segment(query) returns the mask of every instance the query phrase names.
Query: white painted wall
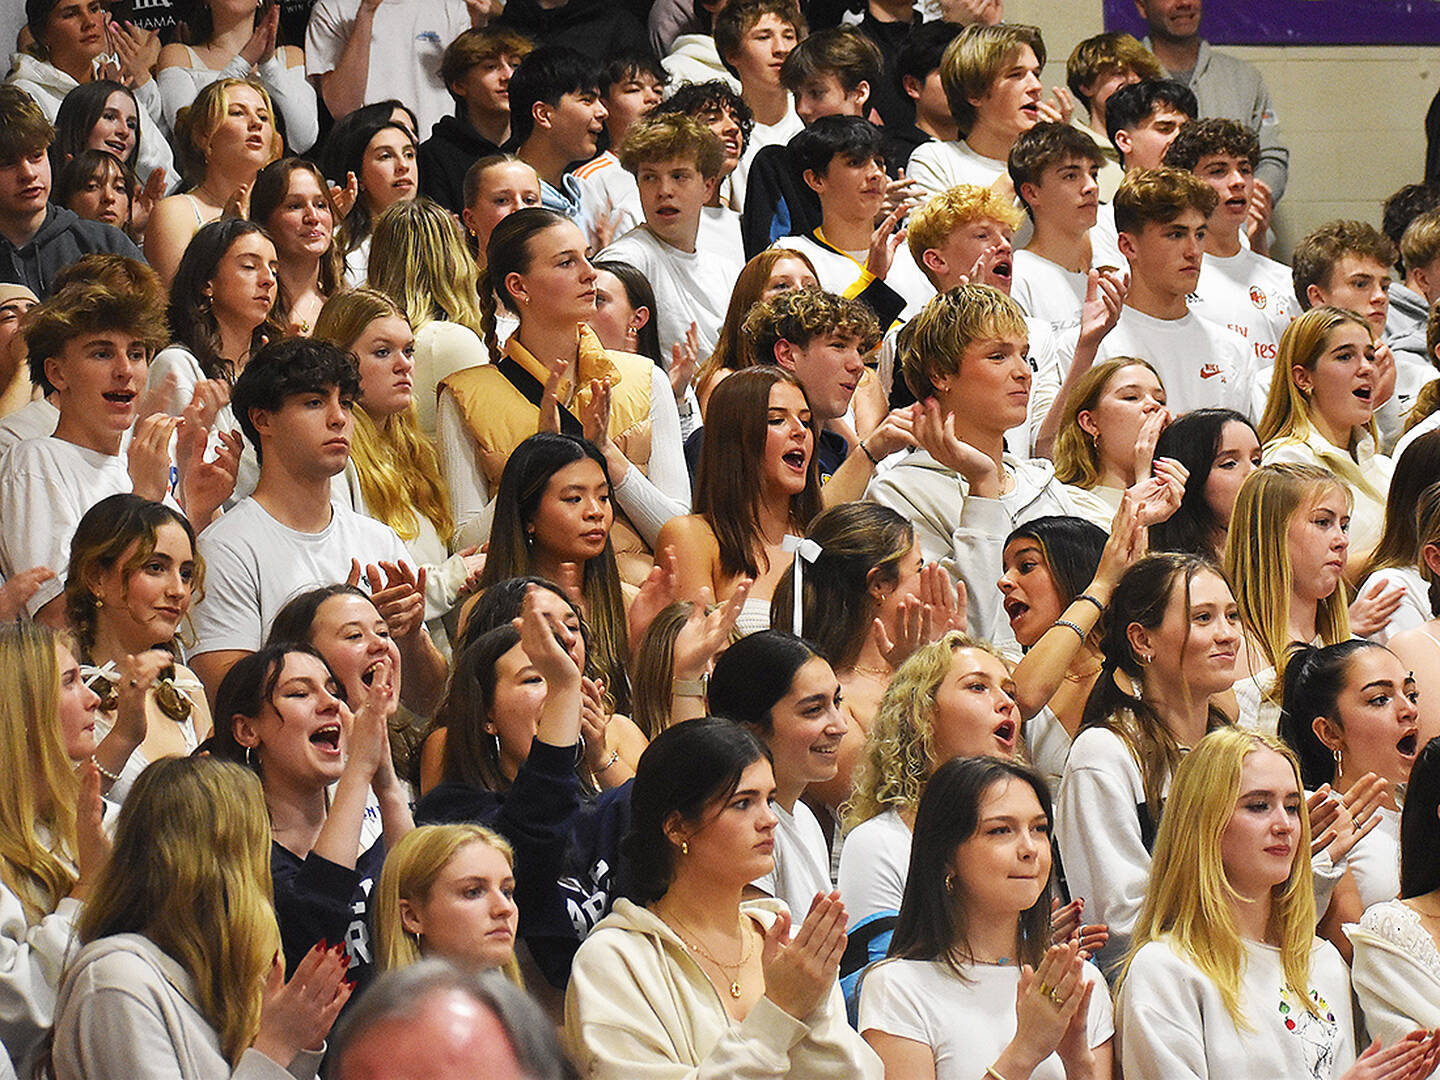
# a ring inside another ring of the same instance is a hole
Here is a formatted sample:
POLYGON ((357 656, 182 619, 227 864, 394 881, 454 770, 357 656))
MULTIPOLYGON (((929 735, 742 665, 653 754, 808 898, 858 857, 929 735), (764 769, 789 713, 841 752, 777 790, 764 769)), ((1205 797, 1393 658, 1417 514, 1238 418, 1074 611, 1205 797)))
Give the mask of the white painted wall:
MULTIPOLYGON (((1440 81, 1440 47, 1400 46, 1358 46, 1350 47, 1226 47, 1260 68, 1270 89, 1291 154, 1290 187, 1276 214, 1277 254, 1284 256, 1297 240, 1319 224, 1338 217, 1353 217, 1379 224, 1381 203, 1394 189, 1422 179, 1425 147, 1423 119, 1440 81)), ((1032 23, 1042 28, 1050 58, 1045 77, 1047 85, 1063 85, 1065 60, 1077 42, 1104 29, 1101 0, 1006 0, 1007 21, 1032 23)))

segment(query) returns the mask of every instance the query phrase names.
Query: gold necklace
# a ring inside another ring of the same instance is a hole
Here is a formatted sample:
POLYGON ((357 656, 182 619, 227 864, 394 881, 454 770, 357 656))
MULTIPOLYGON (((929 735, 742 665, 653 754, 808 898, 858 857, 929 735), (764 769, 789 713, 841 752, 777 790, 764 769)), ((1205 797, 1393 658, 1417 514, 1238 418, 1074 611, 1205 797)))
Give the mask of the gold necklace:
POLYGON ((723 964, 699 943, 699 937, 673 914, 667 917, 662 914, 661 918, 670 923, 683 944, 693 954, 697 952, 730 979, 728 990, 731 997, 738 1000, 742 992, 738 979, 740 971, 749 960, 753 950, 753 944, 748 948, 742 939, 742 955, 738 963, 731 965, 723 964), (695 938, 693 945, 682 929, 695 938))

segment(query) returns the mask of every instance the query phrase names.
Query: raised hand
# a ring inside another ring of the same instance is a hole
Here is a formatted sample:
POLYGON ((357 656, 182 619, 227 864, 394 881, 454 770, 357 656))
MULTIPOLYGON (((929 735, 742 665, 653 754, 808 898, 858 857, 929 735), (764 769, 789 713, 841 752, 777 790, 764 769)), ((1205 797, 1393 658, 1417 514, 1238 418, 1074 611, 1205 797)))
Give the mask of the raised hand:
POLYGON ((689 615, 677 634, 672 651, 673 675, 674 679, 695 679, 708 670, 711 662, 728 643, 737 620, 754 582, 749 577, 740 579, 729 599, 722 605, 710 610, 710 591, 708 586, 701 586, 699 599, 693 606, 689 615))
POLYGON ((568 369, 566 361, 558 358, 545 364, 548 373, 539 407, 537 432, 560 433, 559 387, 568 369))
POLYGON ((268 62, 274 55, 277 43, 279 24, 279 3, 269 6, 247 42, 240 50, 239 55, 253 68, 268 62))
POLYGON ((880 422, 863 440, 864 452, 868 451, 868 456, 880 461, 897 451, 916 445, 914 430, 916 417, 922 408, 917 403, 887 412, 880 422))
POLYGON ((0 586, 0 620, 7 621, 19 617, 24 610, 27 602, 44 582, 55 577, 55 572, 44 566, 27 569, 16 574, 0 586))
POLYGON ((612 396, 612 387, 609 377, 602 379, 592 379, 590 383, 590 396, 588 401, 582 404, 579 417, 586 438, 604 452, 610 441, 609 431, 612 396))
POLYGON ((120 77, 119 81, 132 88, 141 86, 150 80, 161 50, 161 44, 158 33, 144 29, 132 23, 119 23, 107 16, 106 29, 111 49, 117 58, 120 77))
POLYGON ((80 788, 76 818, 76 858, 78 875, 68 895, 83 901, 88 895, 91 884, 110 856, 111 840, 103 825, 103 802, 101 792, 101 775, 94 760, 83 762, 79 769, 80 788))
POLYGON ((386 622, 394 639, 401 640, 423 631, 425 610, 425 589, 426 569, 422 567, 417 571, 410 568, 407 563, 382 561, 379 566, 369 565, 365 567, 365 576, 370 589, 372 602, 386 622))
POLYGON ((1000 474, 995 461, 986 454, 958 438, 955 433, 954 415, 942 416, 938 403, 933 398, 923 402, 914 422, 913 431, 917 445, 929 453, 936 461, 958 473, 969 482, 971 494, 980 497, 998 497, 1000 493, 1000 474))
POLYGON ((1148 540, 1141 514, 1142 504, 1135 495, 1128 491, 1122 497, 1121 504, 1116 513, 1088 593, 1102 592, 1098 599, 1107 602, 1121 576, 1147 549, 1148 540))
MULTIPOLYGON (((1081 1004, 1086 998, 1081 977, 1082 969, 1078 943, 1073 940, 1050 947, 1033 973, 1028 965, 1022 966, 1016 1001, 1017 1021, 1016 1034, 1001 1056, 1026 1063, 1012 1073, 1026 1075, 1058 1048, 1081 1004)), ((996 1070, 1004 1072, 1004 1065, 996 1070)))
POLYGON ((358 197, 358 181, 355 172, 347 172, 346 184, 343 188, 334 184, 329 185, 330 193, 336 207, 336 212, 339 219, 344 219, 353 207, 358 197))
POLYGON ((884 199, 874 224, 879 225, 895 211, 900 211, 900 220, 904 219, 908 212, 920 203, 924 194, 916 181, 906 177, 905 170, 900 168, 896 179, 887 181, 884 199))
POLYGON ((876 278, 883 280, 887 275, 892 264, 895 252, 904 240, 906 233, 898 227, 906 208, 898 205, 873 231, 864 269, 876 278))
POLYGON ((804 1020, 823 1002, 835 982, 846 943, 847 914, 837 891, 826 894, 817 894, 802 925, 793 938, 789 936, 791 921, 788 913, 782 913, 765 933, 762 954, 766 997, 795 1019, 804 1020))
POLYGON ((671 365, 668 374, 674 396, 678 404, 682 401, 694 378, 699 361, 699 347, 698 326, 693 320, 688 328, 683 342, 676 342, 672 347, 671 365))
POLYGON ((547 690, 561 684, 583 686, 580 670, 572 654, 576 633, 540 611, 537 586, 531 585, 527 589, 521 613, 513 622, 521 636, 521 645, 531 664, 547 682, 547 690))
POLYGON ((1162 458, 1155 461, 1153 466, 1154 474, 1131 488, 1142 496, 1139 506, 1141 524, 1147 526, 1163 522, 1173 515, 1182 502, 1189 471, 1175 459, 1162 458))
POLYGON ((222 218, 229 218, 248 219, 250 210, 251 184, 242 184, 228 198, 222 210, 222 218))
POLYGON ((134 493, 152 501, 162 501, 170 491, 171 471, 170 441, 181 421, 180 417, 156 412, 137 422, 127 451, 128 469, 134 493))
POLYGON ((268 976, 262 1000, 259 1027, 252 1047, 285 1069, 302 1050, 320 1050, 338 1014, 353 991, 354 985, 346 977, 349 961, 343 943, 332 947, 323 942, 313 947, 301 961, 289 982, 284 981, 284 963, 277 953, 268 976))
POLYGON ((674 547, 668 545, 656 554, 655 562, 627 611, 628 637, 631 657, 638 653, 640 644, 654 619, 662 610, 677 599, 677 559, 674 547))
POLYGON ((1407 590, 1403 584, 1395 584, 1387 590, 1387 582, 1377 581, 1366 591, 1355 599, 1349 607, 1349 615, 1352 633, 1358 637, 1369 637, 1386 627, 1404 599, 1407 590))
POLYGON ((1073 97, 1066 87, 1052 87, 1052 96, 1050 100, 1041 100, 1037 103, 1039 120, 1064 124, 1069 124, 1074 113, 1075 105, 1073 97))
POLYGON ((1095 347, 1117 325, 1130 289, 1129 273, 1109 272, 1093 269, 1088 272, 1086 292, 1082 305, 1079 342, 1095 347))
POLYGON ((164 167, 157 167, 150 172, 142 189, 136 192, 131 208, 130 227, 137 234, 143 234, 155 205, 165 196, 167 173, 164 167))

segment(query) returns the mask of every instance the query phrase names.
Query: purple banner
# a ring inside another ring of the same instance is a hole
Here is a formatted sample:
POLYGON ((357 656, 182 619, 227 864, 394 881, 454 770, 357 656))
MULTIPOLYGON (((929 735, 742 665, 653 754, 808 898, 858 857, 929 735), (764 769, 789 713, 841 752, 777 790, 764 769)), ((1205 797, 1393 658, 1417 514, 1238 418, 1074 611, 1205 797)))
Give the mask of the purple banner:
MULTIPOLYGON (((1202 36, 1215 44, 1260 45, 1394 44, 1399 45, 1440 44, 1440 3, 1435 0, 1204 0, 1202 36)), ((1138 15, 1134 0, 1104 0, 1106 30, 1128 32, 1142 38, 1146 31, 1143 19, 1138 15)))

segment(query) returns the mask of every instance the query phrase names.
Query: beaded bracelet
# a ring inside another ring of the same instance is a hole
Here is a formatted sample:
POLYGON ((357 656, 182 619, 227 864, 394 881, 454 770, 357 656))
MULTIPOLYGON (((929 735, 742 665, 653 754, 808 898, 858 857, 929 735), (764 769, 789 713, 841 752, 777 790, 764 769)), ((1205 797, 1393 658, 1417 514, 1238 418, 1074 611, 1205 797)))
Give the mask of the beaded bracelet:
POLYGON ((1105 605, 1100 602, 1097 598, 1087 593, 1082 593, 1074 598, 1072 602, 1085 601, 1093 604, 1103 616, 1105 609, 1105 605))
POLYGON ((874 467, 878 467, 880 463, 870 451, 864 440, 859 441, 859 446, 874 467))
POLYGON ((1074 631, 1083 642, 1087 636, 1087 632, 1077 624, 1064 618, 1055 620, 1054 626, 1064 626, 1074 631))

